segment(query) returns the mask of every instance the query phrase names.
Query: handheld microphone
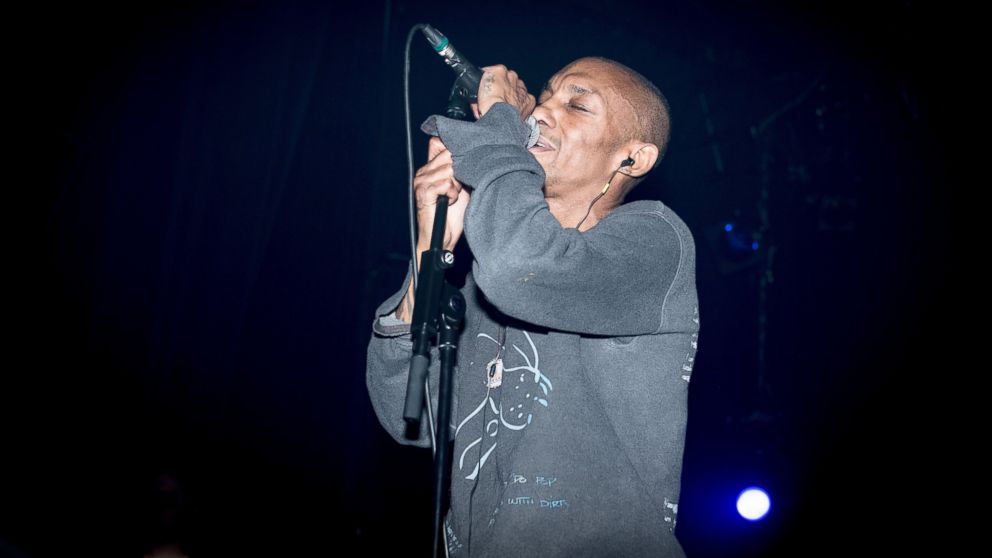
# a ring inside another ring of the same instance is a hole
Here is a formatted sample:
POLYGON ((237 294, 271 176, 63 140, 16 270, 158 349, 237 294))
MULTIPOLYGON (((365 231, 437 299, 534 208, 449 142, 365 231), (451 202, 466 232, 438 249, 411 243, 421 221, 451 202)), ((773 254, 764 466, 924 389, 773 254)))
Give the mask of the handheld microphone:
POLYGON ((477 93, 482 76, 482 72, 465 58, 449 42, 448 38, 430 25, 425 24, 422 31, 436 53, 442 57, 444 61, 457 75, 456 86, 463 97, 470 102, 475 102, 477 98, 477 93))
MULTIPOLYGON (((450 42, 446 36, 428 24, 424 24, 422 32, 437 54, 441 56, 446 64, 455 72, 457 76, 453 89, 468 102, 477 102, 477 94, 481 80, 482 72, 465 58, 450 42)), ((530 116, 525 120, 530 129, 526 147, 532 147, 538 142, 540 131, 535 117, 530 116)))

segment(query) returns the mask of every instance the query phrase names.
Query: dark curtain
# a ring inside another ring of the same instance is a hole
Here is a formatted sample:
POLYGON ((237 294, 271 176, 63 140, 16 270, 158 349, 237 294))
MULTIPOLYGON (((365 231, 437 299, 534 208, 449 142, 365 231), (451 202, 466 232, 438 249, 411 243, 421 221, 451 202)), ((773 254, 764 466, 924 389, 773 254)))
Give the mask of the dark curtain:
MULTIPOLYGON (((409 256, 401 73, 405 35, 413 23, 432 22, 479 65, 502 63, 518 70, 533 91, 564 64, 586 54, 608 56, 639 70, 664 90, 673 107, 674 136, 666 160, 635 197, 664 200, 695 232, 702 329, 692 387, 678 536, 692 556, 797 555, 814 539, 830 550, 867 535, 867 549, 885 550, 906 522, 917 525, 918 493, 906 492, 894 475, 920 476, 940 454, 935 414, 942 392, 926 374, 946 364, 930 336, 950 323, 934 294, 950 285, 943 254, 951 243, 939 56, 920 37, 939 26, 936 9, 900 1, 864 8, 825 2, 805 8, 783 5, 521 2, 492 5, 257 1, 36 8, 22 17, 26 68, 13 74, 26 98, 10 107, 26 125, 14 157, 32 178, 11 180, 10 234, 11 362, 3 373, 0 499, 0 542, 34 557, 79 552, 130 556, 164 542, 181 540, 191 555, 374 553, 402 548, 424 556, 430 541, 430 452, 397 445, 382 431, 368 401, 363 374, 373 309, 400 286, 409 256), (735 523, 731 500, 746 478, 772 487, 777 512, 761 525, 735 523), (737 260, 723 251, 721 231, 729 221, 749 231, 764 230, 756 253, 737 260), (923 457, 919 439, 932 440, 923 457)), ((423 165, 427 142, 416 128, 428 114, 442 112, 452 77, 418 36, 413 47, 412 102, 415 166, 423 165)), ((462 244, 454 282, 459 283, 472 254, 462 244)))

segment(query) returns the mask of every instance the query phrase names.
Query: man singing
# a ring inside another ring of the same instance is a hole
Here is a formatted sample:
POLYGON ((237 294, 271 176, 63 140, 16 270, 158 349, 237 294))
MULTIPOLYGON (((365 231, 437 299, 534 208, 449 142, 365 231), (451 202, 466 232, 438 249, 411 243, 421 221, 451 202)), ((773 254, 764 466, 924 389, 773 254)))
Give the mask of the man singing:
MULTIPOLYGON (((484 68, 473 123, 432 116, 421 127, 432 135, 427 162, 413 180, 418 210, 418 254, 429 248, 437 196, 450 198, 444 247, 453 250, 463 230, 474 259, 462 291, 468 305, 455 373, 451 431, 454 440, 450 509, 444 522, 449 556, 685 556, 675 534, 686 423, 688 385, 696 352, 699 325, 693 237, 684 222, 660 200, 624 202, 626 196, 660 161, 669 141, 669 110, 662 92, 636 71, 606 58, 588 57, 572 62, 549 79, 536 102, 516 73, 501 65, 484 68), (539 124, 540 142, 528 150, 526 117, 532 114, 539 124)), ((412 346, 409 327, 414 302, 412 261, 402 288, 378 307, 368 348, 367 385, 378 420, 399 443, 430 447, 426 423, 418 440, 406 440, 402 415, 412 346)), ((438 361, 435 348, 430 378, 432 406, 436 410, 438 361)))

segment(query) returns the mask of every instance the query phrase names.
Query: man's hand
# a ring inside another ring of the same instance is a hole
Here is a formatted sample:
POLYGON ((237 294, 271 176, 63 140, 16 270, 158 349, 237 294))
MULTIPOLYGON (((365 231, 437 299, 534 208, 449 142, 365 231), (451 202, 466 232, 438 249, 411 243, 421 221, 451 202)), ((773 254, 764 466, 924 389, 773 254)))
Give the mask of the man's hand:
POLYGON ((520 112, 522 119, 526 119, 533 111, 536 106, 536 100, 534 96, 528 93, 524 81, 520 79, 515 71, 509 70, 504 64, 482 67, 483 73, 477 97, 477 102, 470 105, 477 121, 483 115, 497 102, 505 102, 513 106, 520 112))
POLYGON ((413 186, 417 209, 418 229, 418 251, 429 249, 438 197, 445 194, 448 198, 448 206, 444 241, 442 246, 447 250, 453 250, 463 231, 465 211, 471 196, 454 177, 451 154, 438 137, 430 137, 428 148, 428 162, 416 171, 413 186))
MULTIPOLYGON (((463 231, 464 225, 464 216, 471 194, 454 178, 451 154, 437 136, 430 138, 428 148, 428 162, 416 171, 413 186, 417 210, 418 232, 416 251, 417 255, 415 272, 419 272, 421 254, 430 248, 438 196, 447 195, 449 204, 447 212, 443 249, 453 250, 463 231)), ((397 318, 407 323, 411 323, 414 309, 415 295, 413 281, 410 281, 408 288, 395 312, 397 318)))

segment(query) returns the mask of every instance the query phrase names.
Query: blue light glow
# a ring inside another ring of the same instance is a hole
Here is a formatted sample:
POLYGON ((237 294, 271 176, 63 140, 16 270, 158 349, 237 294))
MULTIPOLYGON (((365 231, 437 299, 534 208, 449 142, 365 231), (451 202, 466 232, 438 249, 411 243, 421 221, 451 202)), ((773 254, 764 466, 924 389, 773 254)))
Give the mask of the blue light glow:
POLYGON ((731 232, 733 229, 733 224, 729 223, 726 223, 724 227, 725 231, 727 232, 731 232))
POLYGON ((737 500, 737 511, 742 517, 751 521, 757 521, 763 519, 770 509, 770 499, 766 492, 760 488, 756 487, 749 487, 740 493, 737 500))
POLYGON ((751 245, 752 250, 757 251, 759 248, 759 242, 757 241, 753 241, 751 245))

